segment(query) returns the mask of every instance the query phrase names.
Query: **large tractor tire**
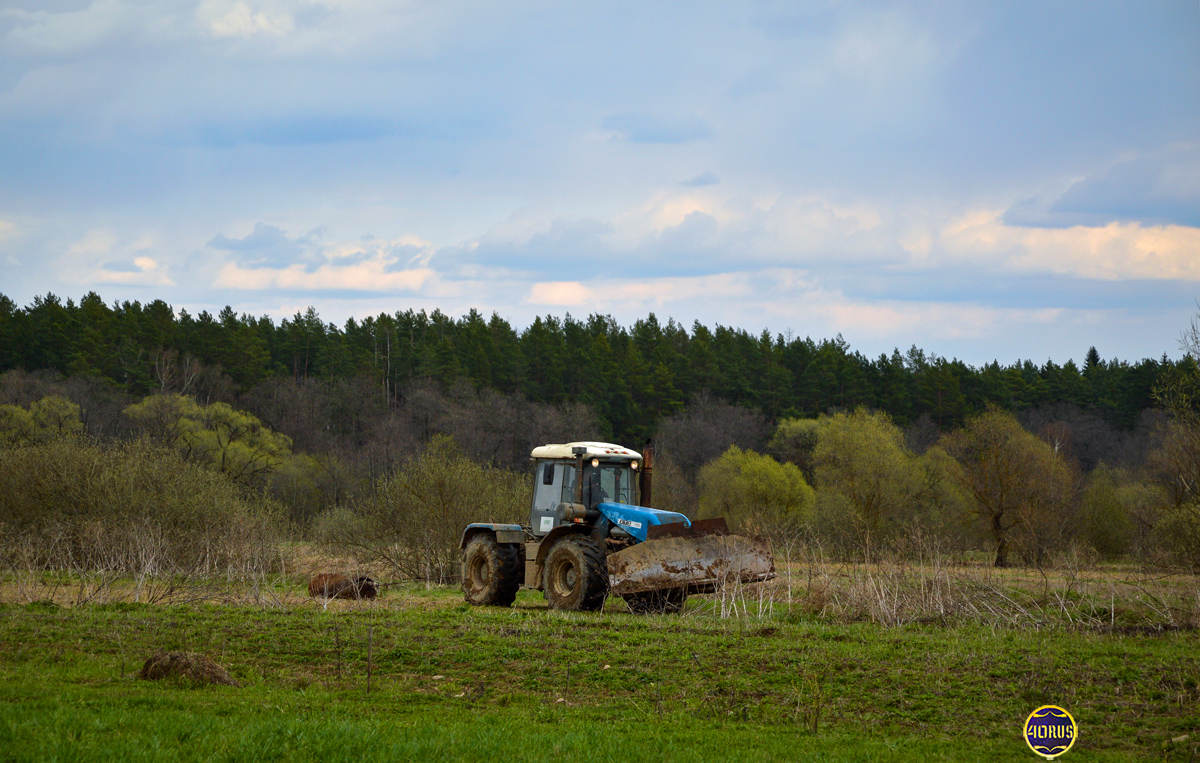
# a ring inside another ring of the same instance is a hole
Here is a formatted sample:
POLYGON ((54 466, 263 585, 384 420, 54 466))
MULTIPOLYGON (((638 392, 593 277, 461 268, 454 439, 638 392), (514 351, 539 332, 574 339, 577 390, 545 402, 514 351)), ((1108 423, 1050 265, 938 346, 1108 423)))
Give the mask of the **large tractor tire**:
POLYGON ((466 602, 477 605, 506 607, 511 605, 522 582, 523 575, 520 545, 511 544, 499 544, 493 535, 476 535, 468 544, 464 552, 462 567, 462 586, 466 602))
POLYGON ((544 593, 551 609, 596 611, 602 609, 608 593, 609 583, 605 554, 600 545, 588 536, 578 535, 569 535, 556 542, 547 555, 544 568, 544 593))
POLYGON ((663 614, 680 612, 683 608, 687 598, 687 590, 682 588, 675 588, 662 590, 622 595, 630 611, 636 614, 651 614, 658 613, 663 614))

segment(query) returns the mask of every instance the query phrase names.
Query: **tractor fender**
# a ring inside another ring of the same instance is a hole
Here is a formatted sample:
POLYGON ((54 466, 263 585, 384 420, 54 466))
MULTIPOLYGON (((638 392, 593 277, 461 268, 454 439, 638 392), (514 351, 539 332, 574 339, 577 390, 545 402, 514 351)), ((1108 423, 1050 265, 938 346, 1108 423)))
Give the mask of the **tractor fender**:
POLYGON ((590 535, 593 529, 590 525, 578 524, 568 524, 557 527, 540 540, 536 557, 533 561, 539 568, 543 565, 548 554, 559 538, 569 535, 590 535))
POLYGON ((525 531, 519 524, 471 523, 463 531, 459 546, 460 550, 465 549, 468 543, 476 536, 482 534, 492 535, 499 544, 522 544, 525 540, 525 531))

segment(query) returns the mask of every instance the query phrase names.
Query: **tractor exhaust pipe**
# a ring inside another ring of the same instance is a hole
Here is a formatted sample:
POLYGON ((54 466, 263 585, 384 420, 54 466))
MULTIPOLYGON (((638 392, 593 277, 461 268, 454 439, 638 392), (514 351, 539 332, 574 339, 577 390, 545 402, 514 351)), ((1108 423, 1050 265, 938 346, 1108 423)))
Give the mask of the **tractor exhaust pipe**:
POLYGON ((645 507, 652 508, 652 477, 654 450, 653 446, 647 442, 643 448, 643 460, 639 478, 640 504, 645 507))

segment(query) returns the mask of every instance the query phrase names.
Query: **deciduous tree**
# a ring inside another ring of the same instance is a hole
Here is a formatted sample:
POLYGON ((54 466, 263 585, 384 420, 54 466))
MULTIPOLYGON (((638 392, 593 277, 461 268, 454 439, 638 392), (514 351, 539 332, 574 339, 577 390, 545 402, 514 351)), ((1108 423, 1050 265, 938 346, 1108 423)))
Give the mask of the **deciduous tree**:
POLYGON ((905 445, 903 432, 883 412, 869 412, 861 408, 849 413, 839 413, 821 418, 817 423, 813 461, 819 500, 828 501, 849 514, 848 519, 858 544, 865 547, 889 539, 898 525, 915 514, 927 481, 919 463, 905 445))
POLYGON ((1060 535, 1067 521, 1075 481, 1073 473, 1048 444, 1023 429, 1011 414, 992 408, 968 422, 965 428, 945 436, 940 444, 959 463, 954 475, 973 500, 971 510, 991 536, 996 546, 995 567, 1008 566, 1010 548, 1020 543, 1020 550, 1037 560, 1060 535))
POLYGON ((722 456, 704 467, 699 474, 699 503, 701 517, 723 516, 733 524, 753 532, 772 534, 793 529, 811 520, 815 501, 814 491, 806 482, 799 468, 791 464, 781 464, 769 456, 731 446, 722 456))
POLYGON ((153 395, 125 409, 124 413, 155 440, 173 445, 187 458, 208 465, 239 483, 249 486, 262 485, 267 477, 291 455, 291 439, 271 430, 250 413, 237 410, 222 402, 201 407, 193 398, 177 395, 153 395))

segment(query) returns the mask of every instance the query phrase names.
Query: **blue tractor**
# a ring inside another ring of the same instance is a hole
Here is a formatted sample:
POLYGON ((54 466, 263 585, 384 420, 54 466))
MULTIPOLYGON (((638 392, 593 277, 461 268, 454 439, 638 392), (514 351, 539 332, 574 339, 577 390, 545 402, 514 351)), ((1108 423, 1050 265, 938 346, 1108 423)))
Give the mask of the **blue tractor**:
POLYGON ((530 458, 535 464, 535 486, 529 524, 472 523, 462 532, 462 585, 466 601, 474 605, 510 606, 521 587, 542 590, 551 609, 600 610, 610 594, 621 596, 634 612, 679 611, 690 593, 709 592, 722 585, 758 582, 775 577, 773 558, 764 541, 729 533, 724 519, 692 521, 682 514, 648 507, 652 499, 652 450, 642 454, 618 445, 595 441, 535 447, 530 458))

